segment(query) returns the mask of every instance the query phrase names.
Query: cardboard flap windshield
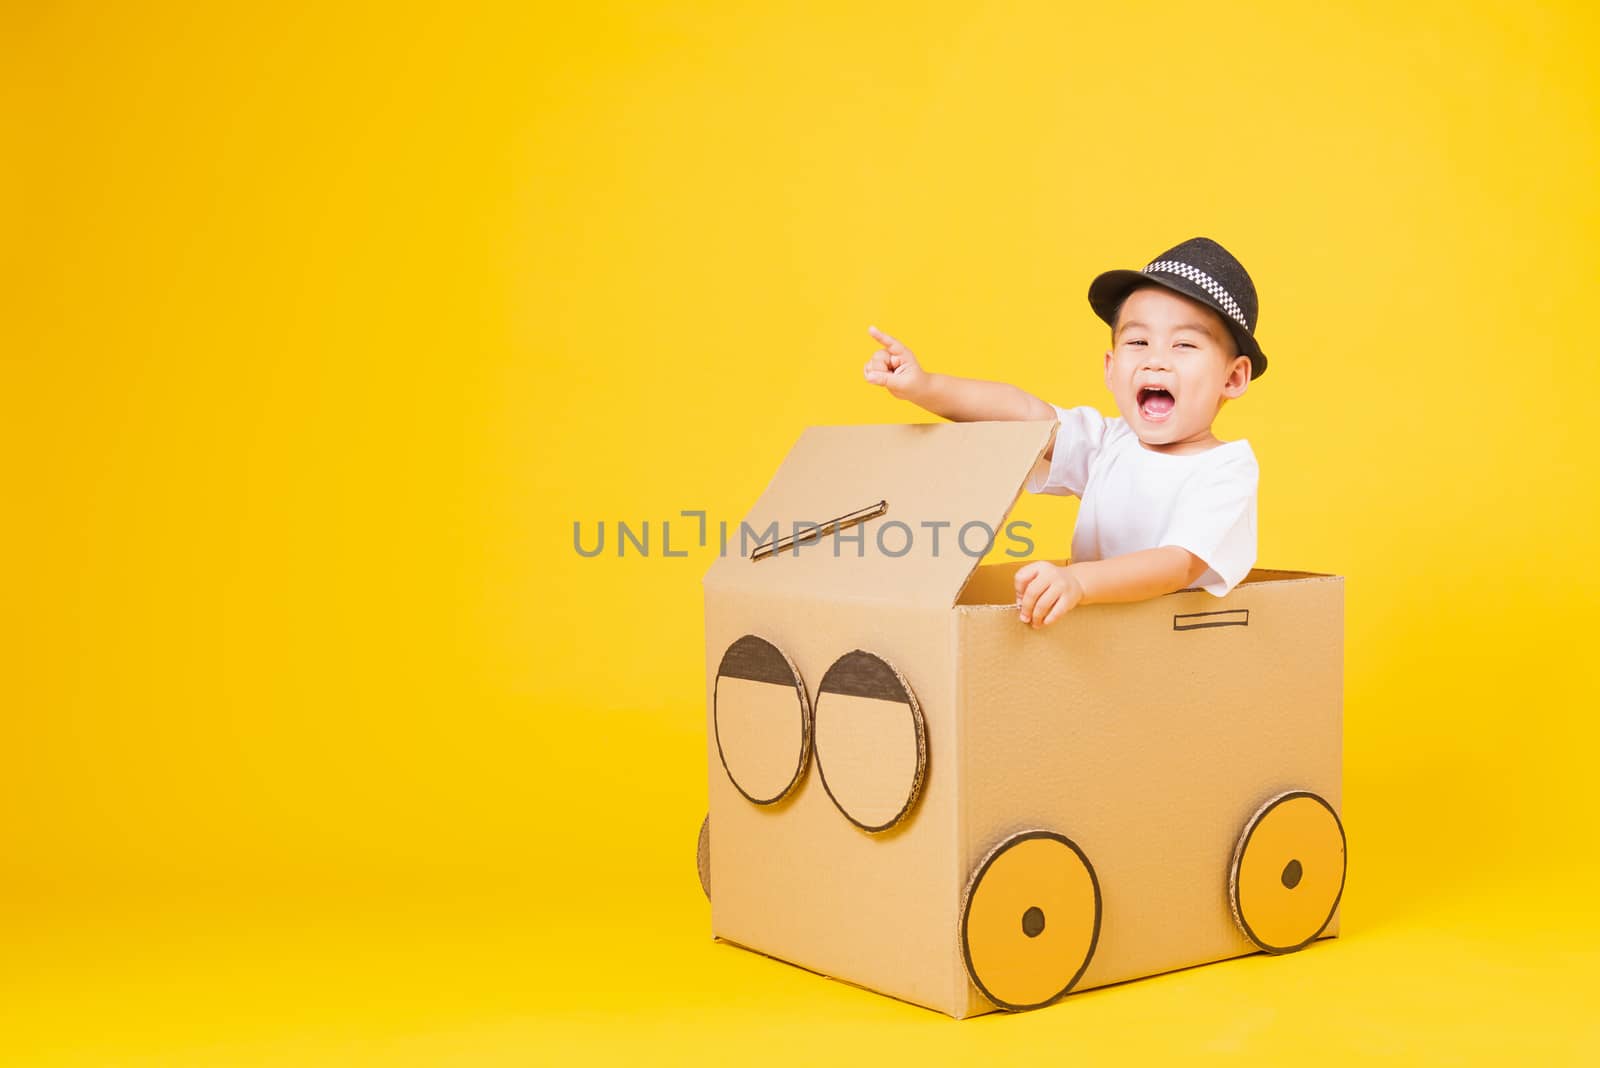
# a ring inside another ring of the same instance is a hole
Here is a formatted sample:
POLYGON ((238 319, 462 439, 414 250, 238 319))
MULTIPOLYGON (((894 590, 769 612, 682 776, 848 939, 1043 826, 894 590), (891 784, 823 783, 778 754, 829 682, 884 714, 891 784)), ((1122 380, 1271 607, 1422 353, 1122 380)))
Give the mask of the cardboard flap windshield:
POLYGON ((1053 421, 943 424, 828 426, 806 428, 738 531, 730 529, 726 551, 704 577, 706 589, 951 606, 996 535, 1027 476, 1048 443, 1053 421))

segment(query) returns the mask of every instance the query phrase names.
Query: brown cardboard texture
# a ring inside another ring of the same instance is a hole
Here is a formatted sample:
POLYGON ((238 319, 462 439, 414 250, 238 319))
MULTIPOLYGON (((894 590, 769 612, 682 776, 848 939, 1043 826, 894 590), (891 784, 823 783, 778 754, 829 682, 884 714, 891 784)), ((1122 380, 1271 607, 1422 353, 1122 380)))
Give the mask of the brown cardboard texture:
POLYGON ((710 863, 709 852, 710 844, 709 815, 702 821, 697 840, 696 861, 697 873, 704 896, 709 900, 710 896, 710 863))
POLYGON ((989 531, 998 531, 1049 438, 1052 422, 809 427, 744 520, 759 542, 790 541, 756 561, 735 539, 704 576, 712 932, 718 938, 954 1017, 1047 1004, 1063 994, 1267 949, 1279 953, 1336 933, 1344 873, 1341 785, 1343 578, 1258 568, 1225 598, 1190 589, 1139 603, 1082 606, 1039 632, 1019 622, 1011 576, 1022 561, 975 567, 989 531), (794 670, 784 677, 766 655, 772 693, 787 692, 748 719, 775 725, 776 740, 746 739, 766 775, 754 799, 740 791, 717 749, 719 674, 731 648, 755 635, 794 670), (808 532, 859 514, 822 537, 808 532))

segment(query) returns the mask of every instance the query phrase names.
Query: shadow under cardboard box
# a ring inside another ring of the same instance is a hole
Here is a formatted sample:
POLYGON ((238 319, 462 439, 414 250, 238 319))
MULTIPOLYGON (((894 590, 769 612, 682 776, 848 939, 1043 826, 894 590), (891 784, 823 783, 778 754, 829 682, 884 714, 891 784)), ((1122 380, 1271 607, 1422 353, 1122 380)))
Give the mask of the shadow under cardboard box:
MULTIPOLYGON (((977 566, 977 557, 913 539, 900 556, 787 546, 758 558, 721 556, 704 576, 709 812, 701 859, 715 937, 824 975, 961 1018, 993 1010, 1038 1008, 1074 992, 1255 952, 1290 952, 1337 933, 1346 846, 1341 820, 1343 578, 1309 572, 1256 569, 1224 599, 1190 589, 1139 603, 1083 606, 1038 632, 1018 622, 1011 576, 1022 562, 977 566)), ((998 531, 1050 437, 1051 421, 808 428, 744 520, 756 531, 849 516, 956 530, 975 519, 998 531)))

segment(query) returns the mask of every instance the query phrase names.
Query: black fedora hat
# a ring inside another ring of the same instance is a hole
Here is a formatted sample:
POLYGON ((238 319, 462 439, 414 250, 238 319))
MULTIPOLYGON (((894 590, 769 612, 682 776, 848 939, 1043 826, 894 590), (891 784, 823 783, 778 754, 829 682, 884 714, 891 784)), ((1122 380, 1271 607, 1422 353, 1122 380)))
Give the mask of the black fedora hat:
POLYGON ((1252 332, 1258 321, 1258 298, 1253 284, 1243 265, 1216 241, 1198 236, 1165 251, 1140 270, 1115 270, 1102 273, 1092 281, 1087 297, 1098 317, 1113 326, 1116 310, 1126 296, 1139 286, 1158 285, 1207 305, 1218 313, 1237 343, 1239 353, 1250 357, 1252 381, 1261 378, 1268 362, 1252 332))

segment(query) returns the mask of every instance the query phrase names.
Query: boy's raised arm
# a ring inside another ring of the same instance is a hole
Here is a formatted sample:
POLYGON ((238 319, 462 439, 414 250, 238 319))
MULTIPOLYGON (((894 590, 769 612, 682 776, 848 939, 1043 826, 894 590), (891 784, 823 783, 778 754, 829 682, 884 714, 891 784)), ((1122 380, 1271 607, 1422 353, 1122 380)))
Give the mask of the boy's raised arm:
POLYGON ((1043 400, 1013 385, 928 372, 921 367, 913 353, 900 341, 874 327, 869 327, 869 334, 883 346, 865 365, 864 374, 867 382, 886 387, 893 396, 910 401, 937 415, 952 421, 1023 420, 1055 420, 1055 409, 1043 400))

